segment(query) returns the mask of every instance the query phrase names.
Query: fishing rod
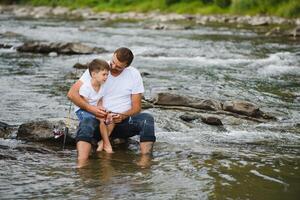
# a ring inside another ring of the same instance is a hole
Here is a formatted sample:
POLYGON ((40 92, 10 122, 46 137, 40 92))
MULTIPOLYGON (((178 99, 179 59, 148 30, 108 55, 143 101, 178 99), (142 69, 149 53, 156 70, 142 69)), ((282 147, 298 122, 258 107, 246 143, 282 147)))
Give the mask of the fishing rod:
MULTIPOLYGON (((65 121, 65 128, 63 130, 58 128, 54 126, 53 133, 55 139, 57 139, 61 137, 62 136, 64 136, 63 140, 62 149, 64 152, 66 142, 66 138, 69 133, 70 122, 71 114, 72 105, 73 105, 71 101, 68 102, 70 102, 69 104, 68 115, 65 121)), ((74 73, 75 78, 74 79, 78 78, 77 77, 77 68, 75 68, 75 75, 74 73)), ((78 59, 78 64, 79 62, 79 57, 78 59)))

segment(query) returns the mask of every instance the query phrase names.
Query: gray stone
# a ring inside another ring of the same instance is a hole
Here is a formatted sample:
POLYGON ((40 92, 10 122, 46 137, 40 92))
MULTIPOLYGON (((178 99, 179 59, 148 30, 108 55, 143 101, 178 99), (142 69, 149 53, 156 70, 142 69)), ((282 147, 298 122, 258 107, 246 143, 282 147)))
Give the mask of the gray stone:
POLYGON ((80 69, 87 69, 88 67, 88 65, 86 64, 76 63, 73 67, 73 68, 80 69))
POLYGON ((67 55, 76 54, 86 54, 101 53, 108 52, 102 48, 95 48, 79 43, 51 43, 31 42, 27 42, 22 45, 18 47, 17 46, 17 51, 22 52, 41 53, 47 53, 55 52, 61 54, 69 54, 67 55))
POLYGON ((6 44, 1 44, 0 42, 0 48, 7 49, 9 49, 13 47, 12 45, 6 44))
POLYGON ((222 126, 223 124, 221 120, 222 119, 216 118, 218 117, 209 116, 207 117, 201 117, 202 122, 210 125, 222 126))
MULTIPOLYGON (((19 128, 17 134, 17 139, 19 139, 34 142, 50 142, 55 143, 59 145, 61 145, 61 141, 63 140, 63 136, 62 136, 57 139, 54 136, 53 132, 54 128, 61 131, 65 131, 66 124, 66 120, 64 119, 50 119, 48 120, 37 121, 33 121, 26 123, 22 124, 19 128)), ((67 135, 66 136, 66 143, 69 144, 75 145, 75 139, 76 129, 78 124, 78 120, 70 120, 69 131, 67 135)))
POLYGON ((178 117, 184 121, 189 122, 193 121, 200 118, 200 116, 199 115, 189 114, 185 113, 187 114, 184 114, 178 117))
POLYGON ((299 37, 300 37, 300 26, 299 26, 295 28, 288 33, 288 35, 294 37, 294 38, 299 37))
POLYGON ((228 101, 223 104, 223 108, 226 112, 227 111, 231 112, 248 116, 255 117, 259 117, 263 114, 262 113, 257 106, 252 103, 245 101, 228 101))
POLYGON ((183 96, 175 94, 169 93, 157 93, 153 99, 153 103, 157 105, 176 106, 181 106, 194 108, 208 110, 221 110, 222 108, 222 103, 216 100, 206 99, 202 99, 193 97, 183 96))

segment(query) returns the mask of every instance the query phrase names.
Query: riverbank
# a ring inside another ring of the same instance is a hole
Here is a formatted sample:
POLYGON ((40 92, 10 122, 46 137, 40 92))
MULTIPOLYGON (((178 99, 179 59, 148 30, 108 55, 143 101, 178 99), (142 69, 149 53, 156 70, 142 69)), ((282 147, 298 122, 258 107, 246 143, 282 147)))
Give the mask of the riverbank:
POLYGON ((153 1, 143 0, 136 1, 134 0, 108 0, 104 1, 82 0, 72 0, 74 1, 64 0, 57 1, 49 0, 21 0, 7 1, 3 0, 4 3, 16 3, 22 5, 45 6, 49 6, 53 7, 62 6, 73 9, 82 8, 91 8, 96 11, 123 12, 151 12, 155 10, 165 13, 174 13, 205 14, 213 14, 248 15, 261 15, 259 14, 285 17, 300 17, 300 6, 299 2, 292 0, 237 0, 185 0, 151 0, 153 1))
POLYGON ((158 12, 139 13, 139 12, 114 13, 106 12, 96 12, 89 8, 84 8, 72 9, 65 7, 50 7, 40 6, 36 7, 30 6, 6 5, 0 5, 0 13, 4 14, 6 13, 11 14, 18 18, 33 18, 37 19, 42 18, 50 18, 57 17, 73 19, 94 20, 148 20, 160 22, 165 22, 185 20, 199 24, 204 25, 209 23, 232 24, 242 24, 255 26, 278 25, 300 25, 300 18, 296 18, 290 19, 280 17, 272 16, 265 16, 257 15, 253 16, 247 15, 243 16, 235 15, 228 15, 224 14, 214 15, 187 14, 183 14, 171 13, 165 14, 158 12))
POLYGON ((59 18, 66 20, 92 20, 108 22, 115 21, 113 22, 120 21, 143 21, 144 28, 158 30, 179 30, 192 29, 197 26, 208 25, 235 26, 233 27, 241 28, 250 26, 260 28, 259 31, 267 36, 280 36, 296 38, 300 35, 299 27, 300 25, 300 18, 295 18, 291 19, 273 16, 265 16, 257 15, 253 16, 247 15, 243 16, 237 15, 229 15, 225 14, 213 15, 186 14, 151 12, 146 13, 134 12, 117 13, 103 12, 96 12, 89 8, 84 8, 72 9, 65 7, 50 7, 40 6, 36 7, 30 6, 8 5, 2 5, 0 8, 0 13, 10 15, 16 18, 31 18, 36 19, 59 18))

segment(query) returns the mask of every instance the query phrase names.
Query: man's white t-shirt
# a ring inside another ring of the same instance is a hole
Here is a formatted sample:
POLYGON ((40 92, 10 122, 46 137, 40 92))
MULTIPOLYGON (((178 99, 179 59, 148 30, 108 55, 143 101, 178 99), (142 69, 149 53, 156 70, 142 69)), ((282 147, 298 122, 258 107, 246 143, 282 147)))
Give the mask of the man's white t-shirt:
MULTIPOLYGON (((91 79, 88 81, 84 82, 82 86, 80 87, 79 92, 80 95, 88 99, 88 102, 90 105, 97 106, 99 99, 103 97, 103 87, 101 86, 98 92, 94 90, 91 83, 91 79)), ((79 107, 75 105, 75 112, 79 110, 80 109, 79 107)))
MULTIPOLYGON (((132 67, 126 67, 118 76, 114 76, 109 73, 108 77, 105 83, 101 87, 102 92, 103 96, 103 106, 106 110, 118 113, 122 113, 128 111, 132 106, 131 94, 135 94, 144 93, 144 88, 142 78, 138 70, 132 67)), ((86 70, 80 79, 83 83, 90 82, 91 78, 88 70, 86 70)))

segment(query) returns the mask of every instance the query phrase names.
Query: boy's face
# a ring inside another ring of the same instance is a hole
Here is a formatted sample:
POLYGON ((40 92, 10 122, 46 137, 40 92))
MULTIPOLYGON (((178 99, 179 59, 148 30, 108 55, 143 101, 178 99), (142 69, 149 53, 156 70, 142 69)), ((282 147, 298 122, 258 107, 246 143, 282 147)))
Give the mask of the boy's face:
POLYGON ((98 83, 102 84, 107 80, 108 76, 108 70, 101 70, 98 72, 93 72, 93 78, 94 78, 96 79, 98 83))

